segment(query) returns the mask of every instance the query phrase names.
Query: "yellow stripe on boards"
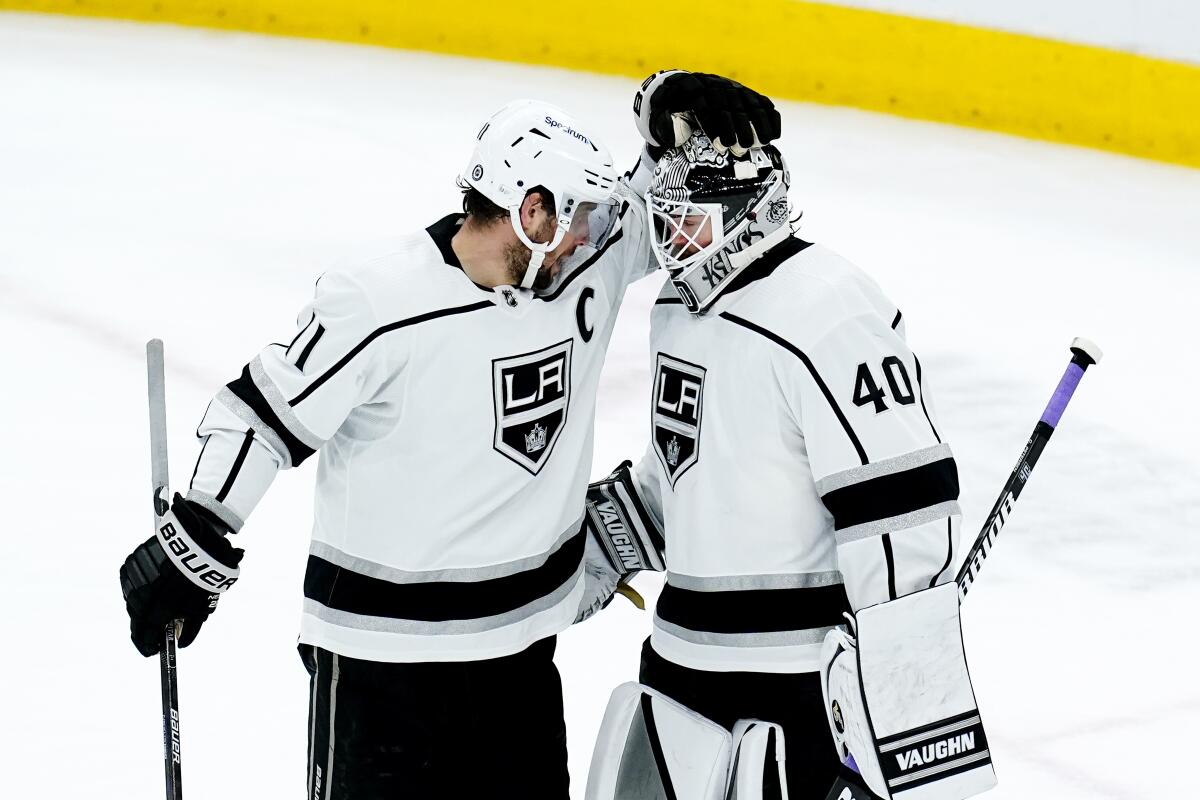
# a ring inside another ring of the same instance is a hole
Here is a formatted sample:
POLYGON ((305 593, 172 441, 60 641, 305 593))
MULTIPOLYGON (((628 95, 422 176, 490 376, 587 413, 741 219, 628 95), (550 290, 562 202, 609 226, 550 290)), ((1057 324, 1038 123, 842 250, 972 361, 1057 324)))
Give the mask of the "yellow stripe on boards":
POLYGON ((695 0, 676 6, 622 0, 563 6, 513 3, 497 0, 227 0, 0 0, 0 8, 133 19, 390 46, 641 77, 660 68, 675 67, 726 74, 774 97, 854 107, 1091 147, 1200 167, 1200 67, 1110 50, 967 26, 797 0, 695 0))

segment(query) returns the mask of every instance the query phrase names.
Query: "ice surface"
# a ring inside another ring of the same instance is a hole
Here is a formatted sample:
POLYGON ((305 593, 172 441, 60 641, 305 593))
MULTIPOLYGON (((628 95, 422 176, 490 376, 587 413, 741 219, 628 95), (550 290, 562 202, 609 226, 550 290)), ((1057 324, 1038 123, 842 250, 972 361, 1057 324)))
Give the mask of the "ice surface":
MULTIPOLYGON (((5 535, 0 623, 5 796, 127 798, 161 793, 158 668, 129 645, 117 581, 119 561, 151 529, 143 344, 154 335, 165 339, 175 483, 186 482, 197 449, 191 435, 208 399, 263 343, 287 337, 317 274, 337 261, 376 251, 398 233, 428 224, 458 206, 454 183, 481 121, 506 99, 533 95, 578 111, 624 161, 639 148, 628 112, 633 80, 350 46, 91 20, 0 13, 0 414, 5 535)), ((982 521, 1069 358, 1071 337, 1085 335, 1105 348, 1105 362, 1088 372, 964 613, 968 655, 1001 782, 993 798, 1129 799, 1182 793, 1200 713, 1194 616, 1200 591, 1200 432, 1193 314, 1200 292, 1200 172, 1099 153, 839 109, 784 103, 785 141, 805 236, 834 248, 871 271, 904 311, 908 333, 937 392, 942 428, 960 460, 968 540, 982 521)), ((242 535, 244 578, 179 662, 185 784, 192 798, 300 797, 304 789, 306 675, 294 651, 309 525, 312 465, 281 477, 242 535)), ((619 598, 602 616, 560 638, 575 793, 581 797, 591 745, 610 688, 633 677, 650 618, 619 598)), ((647 429, 647 313, 657 278, 633 288, 610 352, 599 405, 595 475, 643 451, 647 429)), ((646 575, 635 582, 654 601, 658 582, 646 575)))

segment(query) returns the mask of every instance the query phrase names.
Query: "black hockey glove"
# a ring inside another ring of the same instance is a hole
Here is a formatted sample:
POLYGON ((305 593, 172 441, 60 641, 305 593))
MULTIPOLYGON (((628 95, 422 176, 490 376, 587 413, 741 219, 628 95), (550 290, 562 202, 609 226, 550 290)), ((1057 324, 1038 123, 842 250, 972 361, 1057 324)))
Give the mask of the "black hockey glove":
POLYGON ((726 147, 748 148, 768 143, 778 138, 781 132, 781 118, 771 99, 731 79, 718 75, 680 71, 664 71, 648 77, 635 98, 634 109, 642 135, 652 146, 673 147, 683 144, 691 133, 677 124, 677 119, 691 118, 710 138, 726 147))
POLYGON ((238 565, 245 551, 234 547, 226 540, 224 528, 201 509, 186 501, 177 492, 169 511, 157 520, 158 532, 133 550, 120 569, 120 581, 130 620, 132 642, 143 656, 152 656, 163 650, 165 626, 173 620, 182 620, 183 624, 178 641, 179 647, 186 647, 193 642, 201 626, 215 608, 220 594, 236 582, 239 572, 238 565))

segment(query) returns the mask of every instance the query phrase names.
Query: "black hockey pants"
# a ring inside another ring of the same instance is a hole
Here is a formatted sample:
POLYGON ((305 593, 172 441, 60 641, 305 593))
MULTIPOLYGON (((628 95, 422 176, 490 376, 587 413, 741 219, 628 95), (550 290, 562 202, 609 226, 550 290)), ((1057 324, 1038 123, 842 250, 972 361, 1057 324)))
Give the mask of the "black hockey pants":
POLYGON ((400 664, 357 660, 303 644, 299 650, 310 675, 308 794, 310 800, 451 800, 471 798, 511 797, 532 800, 568 800, 566 737, 559 675, 553 661, 556 640, 551 636, 512 656, 480 661, 400 664))
MULTIPOLYGON (((752 718, 781 724, 784 733, 789 800, 825 800, 838 774, 840 766, 826 718, 818 673, 779 674, 750 672, 713 672, 691 669, 668 661, 654 651, 648 638, 643 646, 640 675, 640 681, 729 730, 740 719, 752 718)), ((779 790, 768 781, 766 797, 779 790)))

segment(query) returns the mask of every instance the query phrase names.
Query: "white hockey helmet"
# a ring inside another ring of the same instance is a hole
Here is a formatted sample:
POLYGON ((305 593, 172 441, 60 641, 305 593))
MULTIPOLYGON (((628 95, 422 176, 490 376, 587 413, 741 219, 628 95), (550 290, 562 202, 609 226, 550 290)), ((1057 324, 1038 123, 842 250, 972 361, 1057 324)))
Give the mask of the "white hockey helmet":
POLYGON ((702 314, 750 263, 790 235, 788 195, 790 177, 780 152, 772 145, 752 148, 741 156, 717 147, 700 131, 678 147, 666 150, 656 166, 646 198, 652 248, 687 309, 694 314, 702 314))
POLYGON ((476 148, 460 179, 508 212, 515 234, 533 253, 520 287, 531 288, 546 255, 559 246, 568 231, 585 238, 581 245, 599 250, 617 219, 615 193, 617 177, 609 150, 583 131, 583 127, 565 111, 547 103, 533 100, 516 100, 505 106, 486 122, 478 133, 476 148), (520 220, 520 208, 528 192, 538 186, 548 191, 554 200, 557 228, 550 242, 536 244, 527 237, 520 220))

